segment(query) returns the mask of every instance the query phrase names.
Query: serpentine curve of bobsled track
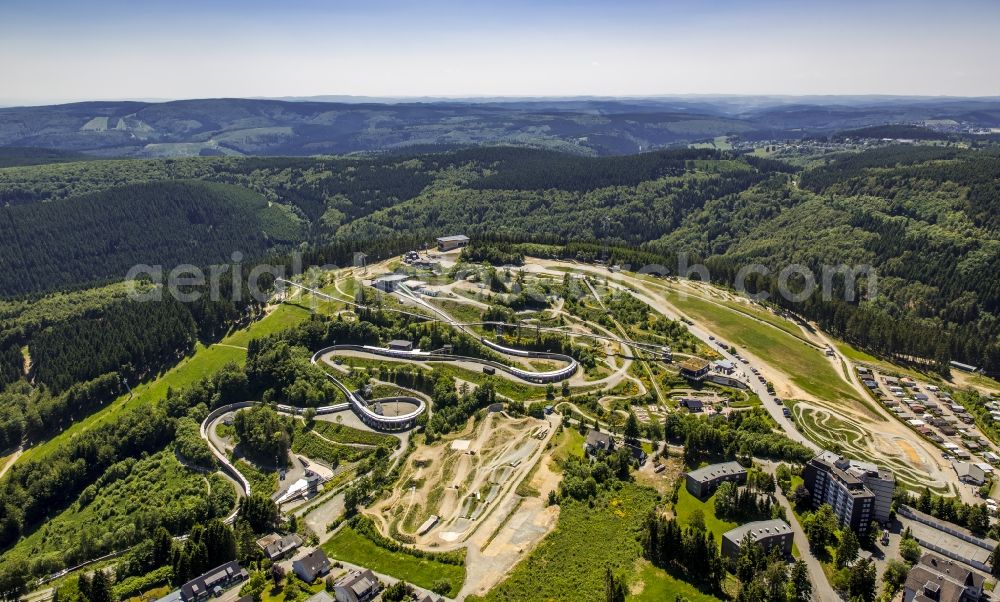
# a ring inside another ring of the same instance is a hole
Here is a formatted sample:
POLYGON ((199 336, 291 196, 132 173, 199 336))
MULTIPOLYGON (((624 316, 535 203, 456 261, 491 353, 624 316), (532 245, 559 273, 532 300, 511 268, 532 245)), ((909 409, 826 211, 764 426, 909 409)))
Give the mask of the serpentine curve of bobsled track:
MULTIPOLYGON (((557 353, 525 351, 502 346, 481 337, 480 342, 487 347, 500 353, 513 356, 553 360, 566 362, 566 366, 550 371, 531 371, 482 358, 416 350, 408 351, 361 345, 333 345, 316 351, 310 360, 316 365, 322 356, 341 351, 354 351, 409 361, 432 362, 460 361, 477 363, 503 371, 526 382, 537 384, 559 382, 573 376, 579 367, 579 363, 571 356, 557 353)), ((397 396, 375 399, 367 401, 334 376, 327 373, 328 378, 343 392, 348 402, 314 408, 317 415, 329 414, 350 409, 367 425, 375 430, 395 432, 411 429, 416 425, 417 418, 426 411, 427 406, 423 399, 411 396, 397 396), (401 402, 416 408, 403 414, 385 415, 380 409, 393 402, 401 402)), ((251 485, 248 479, 239 471, 224 452, 218 448, 209 433, 212 424, 224 414, 257 405, 261 402, 247 401, 219 407, 208 414, 201 424, 200 433, 221 466, 221 470, 235 481, 247 497, 251 494, 251 485)), ((290 415, 301 415, 307 408, 279 404, 275 407, 279 413, 290 415)), ((232 522, 235 518, 235 512, 225 520, 232 522)))

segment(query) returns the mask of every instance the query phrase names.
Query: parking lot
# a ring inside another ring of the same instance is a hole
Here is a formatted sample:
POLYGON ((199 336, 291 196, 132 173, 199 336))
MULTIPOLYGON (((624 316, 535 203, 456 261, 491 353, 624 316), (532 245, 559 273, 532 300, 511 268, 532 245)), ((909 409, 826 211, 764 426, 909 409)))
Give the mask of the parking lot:
MULTIPOLYGON (((988 475, 994 471, 993 465, 1000 456, 1000 448, 986 437, 976 425, 972 416, 962 406, 956 404, 948 392, 936 386, 905 377, 900 378, 866 368, 859 368, 859 377, 887 408, 928 440, 940 446, 942 459, 947 461, 956 459, 975 463, 988 475)), ((974 497, 978 490, 978 486, 967 484, 962 487, 964 498, 974 497)))

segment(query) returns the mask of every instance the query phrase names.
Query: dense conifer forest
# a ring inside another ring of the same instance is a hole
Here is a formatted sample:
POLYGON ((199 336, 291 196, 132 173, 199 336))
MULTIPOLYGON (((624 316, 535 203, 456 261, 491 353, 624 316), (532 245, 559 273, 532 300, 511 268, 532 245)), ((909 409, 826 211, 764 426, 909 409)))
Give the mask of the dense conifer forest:
POLYGON ((258 254, 275 242, 295 240, 301 236, 295 220, 289 212, 269 205, 265 199, 245 189, 213 183, 181 181, 125 185, 67 200, 16 205, 0 209, 0 290, 13 295, 42 290, 52 290, 121 278, 133 265, 140 264, 174 266, 184 263, 203 265, 228 261, 234 250, 250 256, 258 254))

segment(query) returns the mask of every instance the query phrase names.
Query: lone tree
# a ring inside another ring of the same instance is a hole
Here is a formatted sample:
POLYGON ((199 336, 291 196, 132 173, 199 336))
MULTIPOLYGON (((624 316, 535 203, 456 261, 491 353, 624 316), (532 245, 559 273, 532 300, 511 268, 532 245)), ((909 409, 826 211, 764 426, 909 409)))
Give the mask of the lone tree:
POLYGON ((992 552, 990 556, 991 570, 991 575, 995 577, 1000 577, 1000 544, 999 542, 992 552))
POLYGON ((627 442, 634 443, 641 435, 639 423, 635 414, 630 411, 626 420, 624 430, 624 437, 627 442))
POLYGON ((605 596, 606 602, 625 602, 626 594, 626 588, 624 583, 624 579, 615 576, 612 572, 610 566, 607 566, 605 576, 605 596))
POLYGON ((838 569, 847 566, 858 557, 859 549, 859 541, 852 530, 846 529, 843 534, 836 550, 836 565, 838 569))
POLYGON ((900 556, 911 565, 915 564, 920 558, 922 551, 916 540, 911 536, 907 537, 905 533, 899 545, 900 556))
POLYGON ((867 559, 863 559, 857 563, 850 569, 848 594, 851 600, 860 600, 863 602, 873 602, 876 594, 877 578, 876 568, 873 562, 867 559))
POLYGON ((789 597, 790 602, 807 602, 811 599, 812 593, 812 585, 808 574, 808 570, 805 562, 801 560, 797 560, 791 569, 790 582, 791 595, 789 597))

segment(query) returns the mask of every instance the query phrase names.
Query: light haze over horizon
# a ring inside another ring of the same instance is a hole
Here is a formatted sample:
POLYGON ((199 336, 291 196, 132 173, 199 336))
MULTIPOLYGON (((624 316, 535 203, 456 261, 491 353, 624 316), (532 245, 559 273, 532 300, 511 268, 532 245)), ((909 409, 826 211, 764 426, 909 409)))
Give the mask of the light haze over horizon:
POLYGON ((117 0, 4 0, 0 7, 0 104, 37 104, 88 100, 345 95, 387 97, 577 96, 764 95, 871 95, 1000 96, 1000 73, 994 63, 1000 55, 1000 1, 958 0, 945 4, 921 0, 719 0, 713 3, 694 0, 553 1, 467 2, 388 0, 266 2, 261 0, 151 0, 140 4, 117 0))

